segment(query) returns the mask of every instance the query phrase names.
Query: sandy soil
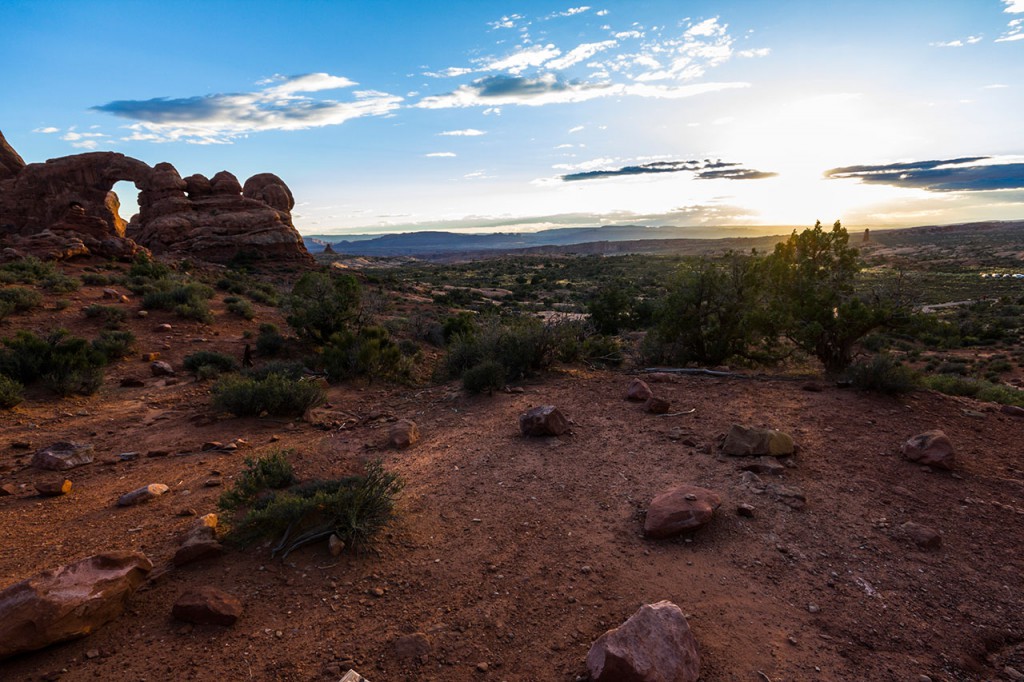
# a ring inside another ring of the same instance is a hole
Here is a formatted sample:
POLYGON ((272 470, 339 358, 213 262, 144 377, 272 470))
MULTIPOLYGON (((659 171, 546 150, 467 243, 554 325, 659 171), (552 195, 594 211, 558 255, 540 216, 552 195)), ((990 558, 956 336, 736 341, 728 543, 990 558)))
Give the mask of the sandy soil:
MULTIPOLYGON (((96 552, 117 549, 143 550, 158 567, 121 618, 84 639, 0 662, 0 680, 336 680, 351 666, 372 681, 585 680, 584 658, 593 639, 626 619, 643 603, 669 599, 684 609, 700 646, 704 681, 823 680, 1010 680, 1006 665, 1024 672, 1024 555, 1024 461, 1020 450, 1024 423, 980 403, 926 393, 895 399, 828 387, 813 393, 788 380, 684 377, 651 386, 674 406, 669 416, 651 416, 623 398, 629 374, 564 369, 523 385, 523 392, 469 398, 453 384, 432 387, 342 386, 330 389, 330 406, 317 410, 310 422, 232 418, 211 414, 207 385, 185 376, 169 387, 148 375, 147 364, 131 359, 110 368, 106 385, 96 396, 55 401, 36 394, 12 412, 0 412, 0 482, 26 486, 17 496, 0 498, 0 587, 96 552), (320 545, 274 560, 266 547, 231 548, 221 559, 163 571, 195 513, 213 512, 223 487, 206 487, 209 478, 229 485, 247 457, 278 447, 290 448, 300 478, 346 475, 376 456, 405 479, 400 521, 381 541, 379 554, 333 557, 320 545), (745 482, 737 459, 718 455, 717 440, 733 422, 781 429, 793 435, 801 449, 781 477, 762 477, 804 491, 808 506, 799 512, 745 482), (711 524, 690 538, 655 542, 641 537, 643 512, 653 496, 678 482, 719 490, 724 501, 711 524), (48 475, 27 466, 35 449, 66 438, 95 445, 96 463, 68 472, 75 487, 68 497, 35 497, 31 483, 48 475), (232 628, 184 626, 171 618, 171 607, 182 590, 199 585, 217 586, 242 598, 246 612, 232 628), (929 472, 900 458, 899 447, 910 435, 941 427, 959 450, 956 473, 929 472), (555 404, 573 420, 571 435, 527 440, 518 434, 517 415, 539 404, 555 404), (424 439, 406 452, 386 448, 387 425, 397 417, 416 420, 424 439), (172 493, 139 507, 115 508, 118 495, 148 483, 166 483, 172 493), (943 533, 943 548, 923 552, 899 528, 908 520, 931 526, 943 533), (203 441, 246 439, 249 445, 233 453, 199 452, 203 441), (118 388, 123 376, 146 378, 143 388, 118 388), (112 463, 125 450, 144 453, 137 461, 112 463), (753 519, 735 513, 740 503, 755 505, 753 519), (146 458, 148 450, 171 450, 170 457, 146 458)), ((257 325, 220 316, 219 332, 156 314, 131 322, 143 350, 158 350, 177 367, 185 354, 203 348, 241 354, 241 330, 257 325), (175 326, 169 335, 150 331, 162 321, 175 326)), ((47 312, 86 333, 73 311, 47 312)), ((75 295, 83 306, 99 293, 89 288, 75 295)))

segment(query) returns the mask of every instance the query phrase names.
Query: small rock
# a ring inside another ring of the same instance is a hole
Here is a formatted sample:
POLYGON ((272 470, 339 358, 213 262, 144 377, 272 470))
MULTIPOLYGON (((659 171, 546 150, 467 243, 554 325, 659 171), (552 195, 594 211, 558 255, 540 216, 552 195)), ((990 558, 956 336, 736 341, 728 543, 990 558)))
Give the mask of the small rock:
POLYGON ((1018 406, 1012 405, 1002 405, 999 409, 1000 412, 1007 415, 1017 417, 1024 417, 1024 408, 1018 406))
POLYGON ((737 515, 748 518, 753 518, 755 514, 755 507, 748 503, 744 503, 737 506, 737 515))
POLYGON ((676 380, 673 374, 666 372, 654 372, 646 375, 648 381, 652 383, 672 383, 676 380))
POLYGON ((156 326, 154 331, 159 332, 168 332, 172 331, 172 325, 165 323, 156 326))
POLYGON ((148 311, 144 310, 140 310, 135 314, 140 318, 144 318, 148 317, 148 311))
POLYGON ((485 673, 489 671, 489 666, 487 662, 481 662, 477 664, 476 668, 478 672, 485 673))
POLYGON ((568 421, 559 409, 551 404, 532 408, 519 417, 520 432, 525 436, 558 436, 568 431, 569 427, 568 421))
POLYGON ((123 495, 117 500, 117 506, 131 506, 147 502, 170 491, 168 486, 163 484, 155 483, 137 489, 123 495))
POLYGON ((666 414, 669 412, 671 405, 669 401, 652 396, 644 403, 644 409, 647 413, 654 414, 666 414))
POLYGON ((199 519, 197 524, 181 538, 179 547, 171 561, 177 566, 182 566, 202 560, 219 556, 223 553, 223 546, 217 541, 215 529, 217 524, 217 516, 213 514, 209 514, 199 519))
POLYGON ((91 660, 99 657, 101 652, 97 649, 90 649, 85 652, 85 657, 91 660))
POLYGON ((383 588, 379 587, 375 587, 369 591, 372 596, 380 598, 385 596, 386 592, 383 588))
POLYGON ((795 452, 795 446, 792 437, 783 432, 774 430, 749 427, 733 424, 721 445, 722 452, 727 455, 734 456, 755 456, 768 455, 776 457, 790 455, 795 452))
POLYGON ((653 397, 653 392, 647 383, 639 379, 633 379, 627 387, 626 396, 626 400, 637 402, 644 402, 653 397))
POLYGON ((124 377, 119 383, 120 387, 125 388, 135 388, 144 387, 145 385, 144 381, 135 377, 124 377))
POLYGON ((201 451, 205 451, 218 450, 223 447, 223 443, 219 441, 211 441, 201 444, 201 451))
POLYGON ((48 497, 56 497, 68 494, 72 488, 72 481, 65 479, 55 479, 55 480, 35 482, 34 487, 41 496, 48 497))
POLYGON ((620 626, 601 635, 592 645, 587 655, 586 662, 592 682, 697 682, 700 676, 700 659, 696 641, 681 610, 671 602, 663 601, 643 606, 620 626))
POLYGON ((953 468, 955 461, 955 454, 954 449, 948 437, 940 430, 932 430, 917 435, 905 442, 901 449, 905 458, 910 461, 933 467, 949 470, 953 468))
POLYGON ((752 462, 742 464, 739 468, 742 471, 749 471, 757 474, 779 476, 785 471, 786 467, 776 459, 771 457, 761 457, 752 462))
POLYGON ((927 526, 913 522, 906 522, 901 527, 906 536, 920 548, 932 550, 941 548, 942 544, 942 536, 938 531, 927 526))
POLYGON ((33 457, 30 465, 36 468, 57 471, 63 471, 85 465, 93 462, 93 457, 87 453, 93 449, 93 445, 62 441, 53 444, 36 452, 33 457))
POLYGON ((221 487, 222 483, 221 479, 217 478, 210 478, 204 481, 204 487, 212 488, 213 487, 221 487))
POLYGON ((367 680, 354 670, 350 669, 338 682, 368 682, 367 680))
POLYGON ((173 617, 179 620, 195 624, 211 624, 227 626, 233 625, 241 615, 243 610, 241 602, 234 596, 216 588, 207 586, 203 586, 191 590, 181 595, 173 606, 172 613, 173 617))
POLYGON ((336 534, 332 534, 329 538, 328 543, 329 551, 331 555, 336 557, 340 555, 345 546, 345 542, 336 534))
POLYGON ((157 458, 169 456, 172 452, 169 450, 165 450, 162 449, 158 450, 151 450, 147 452, 146 457, 151 458, 157 458))
POLYGON ((406 419, 400 419, 393 424, 389 429, 388 434, 388 441, 390 446, 397 449, 405 449, 414 445, 420 440, 420 434, 418 426, 414 421, 406 419))
POLYGON ((153 376, 159 376, 170 377, 175 375, 175 371, 169 363, 159 360, 151 362, 150 369, 153 376))
POLYGON ((160 356, 160 352, 149 352, 147 353, 143 353, 141 357, 143 362, 152 362, 158 360, 160 356))
POLYGON ((813 603, 809 603, 807 607, 808 612, 812 614, 816 614, 820 612, 820 607, 813 603))
POLYGON ((1022 673, 1016 669, 1010 666, 1004 666, 1003 672, 1006 677, 1013 682, 1019 682, 1024 681, 1024 673, 1022 673))
POLYGON ((0 486, 0 497, 7 496, 13 496, 17 494, 18 490, 17 486, 11 483, 7 483, 0 486))
POLYGON ((682 485, 660 494, 654 498, 649 506, 644 525, 644 535, 653 538, 666 538, 680 533, 694 531, 706 525, 712 518, 714 512, 721 504, 721 497, 713 491, 694 486, 682 485))
POLYGON ((772 485, 768 487, 768 492, 774 495, 780 501, 795 510, 802 510, 806 505, 806 497, 803 491, 796 487, 777 485, 772 485))
POLYGON ((137 460, 139 456, 139 452, 125 452, 123 453, 119 453, 116 457, 117 460, 124 462, 133 461, 137 460))

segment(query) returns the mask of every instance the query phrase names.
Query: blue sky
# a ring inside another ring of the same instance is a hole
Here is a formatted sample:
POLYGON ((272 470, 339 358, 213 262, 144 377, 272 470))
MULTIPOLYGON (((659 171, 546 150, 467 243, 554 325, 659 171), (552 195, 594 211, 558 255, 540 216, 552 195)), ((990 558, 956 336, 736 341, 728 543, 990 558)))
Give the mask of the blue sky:
POLYGON ((114 150, 153 164, 169 160, 183 176, 229 169, 241 179, 265 170, 279 174, 296 194, 295 223, 303 233, 371 233, 429 228, 486 231, 623 223, 690 225, 801 225, 841 218, 849 225, 894 226, 1024 217, 1024 0, 811 2, 678 1, 568 3, 464 1, 438 3, 366 1, 129 2, 5 0, 1 4, 0 130, 28 162, 92 150, 114 150))

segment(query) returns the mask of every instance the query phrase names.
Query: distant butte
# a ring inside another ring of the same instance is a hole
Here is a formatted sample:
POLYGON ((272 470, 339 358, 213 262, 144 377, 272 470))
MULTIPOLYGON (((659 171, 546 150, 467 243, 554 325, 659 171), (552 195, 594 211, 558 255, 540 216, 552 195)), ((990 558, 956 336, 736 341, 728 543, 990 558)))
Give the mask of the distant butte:
POLYGON ((57 158, 41 163, 26 164, 0 132, 0 259, 7 260, 32 255, 47 259, 63 259, 87 255, 127 259, 142 251, 223 263, 239 258, 276 263, 310 264, 314 262, 292 222, 290 210, 294 207, 294 197, 284 181, 269 172, 252 176, 242 185, 235 176, 224 170, 209 179, 197 174, 183 179, 169 162, 152 167, 139 160, 115 152, 93 152, 57 158), (119 181, 131 181, 139 190, 140 212, 127 224, 118 213, 120 203, 112 188, 119 181))

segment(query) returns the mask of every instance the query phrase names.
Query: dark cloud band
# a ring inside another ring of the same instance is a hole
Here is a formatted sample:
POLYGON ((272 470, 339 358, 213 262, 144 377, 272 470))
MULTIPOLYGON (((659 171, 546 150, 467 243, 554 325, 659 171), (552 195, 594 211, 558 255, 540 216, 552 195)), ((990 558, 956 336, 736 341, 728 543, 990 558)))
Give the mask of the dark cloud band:
POLYGON ((684 172, 693 172, 697 179, 728 179, 751 180, 775 177, 777 173, 741 168, 740 163, 704 160, 688 160, 686 161, 654 162, 640 165, 626 166, 616 169, 588 171, 567 174, 560 177, 567 182, 613 177, 684 172))
POLYGON ((990 161, 991 157, 978 156, 951 159, 876 165, 862 165, 834 168, 825 172, 825 177, 837 179, 858 179, 864 183, 923 189, 934 192, 979 191, 1024 189, 1024 163, 991 163, 980 165, 980 161, 990 161))

